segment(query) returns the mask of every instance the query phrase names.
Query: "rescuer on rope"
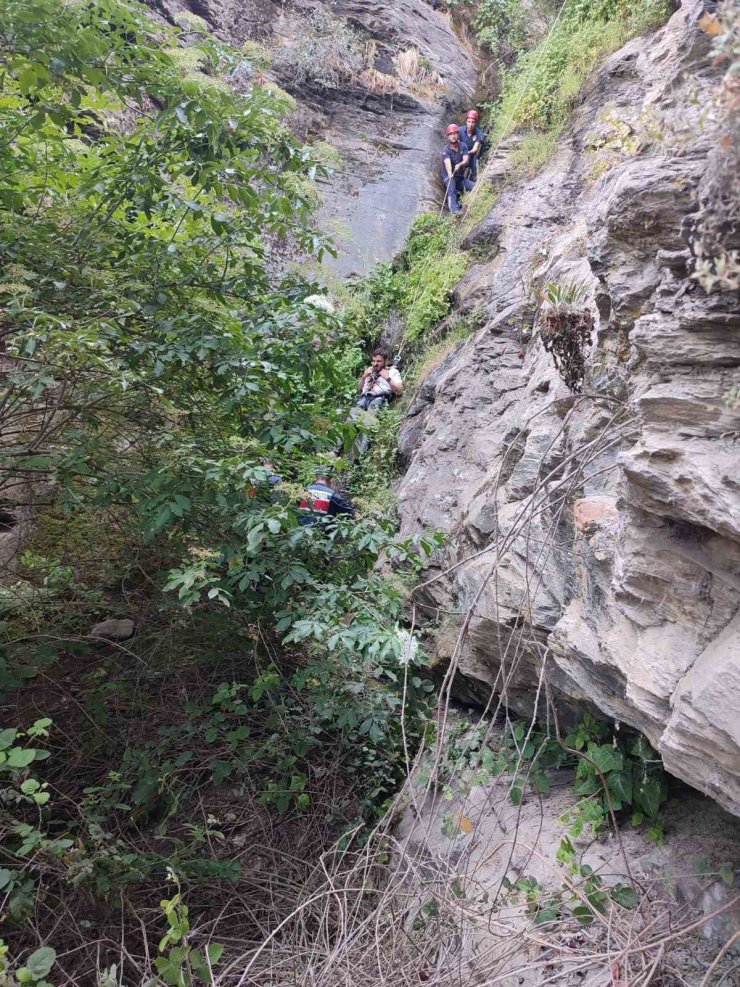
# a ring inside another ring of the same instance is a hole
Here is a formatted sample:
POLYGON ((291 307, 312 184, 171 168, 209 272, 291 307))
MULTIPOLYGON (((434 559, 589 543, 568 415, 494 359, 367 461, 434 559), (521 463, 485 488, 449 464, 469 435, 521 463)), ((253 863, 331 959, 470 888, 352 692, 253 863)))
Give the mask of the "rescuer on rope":
POLYGON ((474 186, 474 182, 463 175, 468 166, 470 158, 468 153, 462 146, 460 140, 460 127, 456 124, 450 124, 446 131, 448 142, 441 154, 441 177, 446 189, 446 202, 451 213, 459 213, 462 208, 459 201, 460 196, 465 190, 470 191, 474 186))
POLYGON ((358 407, 368 411, 378 411, 395 396, 400 396, 403 391, 403 385, 400 373, 396 367, 388 366, 388 355, 383 349, 376 349, 373 354, 371 364, 364 372, 359 383, 359 397, 356 403, 358 407))
POLYGON ((326 467, 318 467, 316 471, 316 478, 306 489, 306 496, 299 502, 299 520, 301 525, 306 526, 328 523, 330 519, 342 516, 354 517, 354 507, 337 493, 331 485, 330 476, 330 470, 326 467))
MULTIPOLYGON (((373 354, 371 364, 364 372, 359 382, 359 395, 349 419, 353 421, 363 417, 361 411, 374 415, 397 396, 403 394, 403 382, 397 367, 388 365, 389 359, 388 355, 383 349, 376 349, 373 354)), ((355 441, 353 457, 357 461, 366 451, 370 442, 370 436, 366 433, 358 435, 355 441)))
POLYGON ((485 140, 485 135, 478 126, 479 116, 477 110, 469 110, 466 116, 466 121, 460 132, 460 145, 469 154, 469 163, 465 175, 472 182, 477 181, 478 169, 478 164, 485 140))

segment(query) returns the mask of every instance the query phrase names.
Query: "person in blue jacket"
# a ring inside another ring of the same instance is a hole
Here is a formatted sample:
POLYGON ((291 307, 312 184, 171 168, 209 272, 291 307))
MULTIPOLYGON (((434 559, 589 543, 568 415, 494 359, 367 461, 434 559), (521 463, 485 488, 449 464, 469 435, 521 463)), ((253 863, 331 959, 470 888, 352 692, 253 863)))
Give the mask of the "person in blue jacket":
POLYGON ((445 186, 445 196, 448 207, 451 213, 459 213, 462 209, 459 198, 462 193, 473 188, 474 183, 463 176, 469 162, 469 156, 462 147, 460 141, 460 127, 456 124, 450 124, 445 131, 449 141, 441 153, 441 178, 445 186))
POLYGON ((479 116, 478 111, 471 110, 467 113, 465 126, 460 130, 460 145, 469 154, 469 161, 466 176, 470 181, 475 182, 478 175, 478 165, 485 141, 485 135, 478 126, 479 116))
POLYGON ((355 508, 332 488, 328 469, 322 466, 316 470, 316 478, 306 489, 306 495, 299 503, 299 520, 301 525, 308 526, 327 522, 332 518, 344 515, 354 518, 355 508))

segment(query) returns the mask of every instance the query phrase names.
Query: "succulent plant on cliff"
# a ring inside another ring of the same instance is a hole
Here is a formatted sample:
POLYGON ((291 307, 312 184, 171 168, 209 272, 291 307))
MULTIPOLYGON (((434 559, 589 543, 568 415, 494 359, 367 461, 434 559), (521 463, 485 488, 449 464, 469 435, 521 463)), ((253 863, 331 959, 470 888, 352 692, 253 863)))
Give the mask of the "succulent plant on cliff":
POLYGON ((585 348, 591 345, 591 334, 594 324, 593 315, 586 306, 587 284, 570 282, 562 285, 555 283, 548 284, 542 295, 543 300, 538 316, 541 340, 546 351, 552 354, 554 364, 567 387, 574 393, 581 393, 585 370, 585 348))

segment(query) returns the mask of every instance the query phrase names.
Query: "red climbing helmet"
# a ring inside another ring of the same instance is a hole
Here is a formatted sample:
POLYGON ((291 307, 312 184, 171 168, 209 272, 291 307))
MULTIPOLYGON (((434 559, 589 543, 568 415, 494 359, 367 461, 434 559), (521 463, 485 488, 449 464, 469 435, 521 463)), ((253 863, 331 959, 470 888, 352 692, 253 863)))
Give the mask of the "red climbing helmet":
POLYGON ((479 113, 475 110, 469 110, 466 116, 467 120, 473 119, 477 123, 479 119, 479 113))
POLYGON ((448 126, 446 130, 446 135, 450 135, 454 133, 459 133, 460 129, 458 125, 453 123, 448 126))

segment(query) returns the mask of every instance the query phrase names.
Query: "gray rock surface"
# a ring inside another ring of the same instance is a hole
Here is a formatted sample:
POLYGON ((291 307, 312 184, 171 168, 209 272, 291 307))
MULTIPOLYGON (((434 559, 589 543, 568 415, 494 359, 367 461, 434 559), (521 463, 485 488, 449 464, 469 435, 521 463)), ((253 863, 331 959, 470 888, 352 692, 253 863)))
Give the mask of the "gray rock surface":
POLYGON ((471 614, 470 632, 458 651, 463 694, 504 691, 513 709, 546 717, 550 698, 563 719, 586 707, 646 733, 673 773, 740 815, 740 412, 725 400, 740 376, 740 320, 737 292, 707 294, 690 276, 689 231, 707 200, 708 160, 717 151, 698 117, 718 83, 707 38, 696 26, 705 4, 688 0, 660 32, 628 43, 598 70, 556 155, 536 178, 509 184, 500 155, 494 166, 499 201, 467 241, 485 260, 472 268, 455 291, 460 311, 484 310, 487 324, 422 385, 401 431, 401 457, 407 468, 398 492, 404 534, 429 525, 449 533, 452 548, 434 564, 418 602, 431 620, 471 614), (583 395, 575 397, 566 389, 532 327, 538 292, 549 281, 563 282, 587 280, 595 324, 583 395), (607 132, 614 117, 642 135, 638 154, 612 149, 606 169, 589 149, 589 135, 607 132))
POLYGON ((444 143, 444 123, 467 109, 475 93, 477 69, 472 52, 456 35, 449 15, 434 9, 424 0, 292 0, 278 3, 273 0, 148 0, 152 8, 171 20, 184 10, 204 17, 220 37, 236 44, 254 38, 272 49, 293 44, 306 31, 306 19, 315 8, 328 8, 334 17, 347 20, 365 41, 375 44, 375 63, 385 75, 394 75, 393 55, 414 47, 440 76, 443 86, 439 93, 410 88, 397 79, 396 92, 373 91, 362 79, 334 88, 310 84, 296 85, 285 72, 277 72, 277 81, 297 98, 300 107, 295 125, 303 138, 326 140, 338 149, 345 167, 321 187, 323 202, 318 223, 335 238, 339 256, 325 261, 325 278, 366 273, 379 262, 391 259, 402 247, 415 216, 432 202, 441 201, 441 190, 436 183, 436 158, 444 143))
POLYGON ((89 633, 90 637, 113 641, 122 641, 133 637, 135 630, 135 624, 133 620, 127 618, 121 619, 109 618, 93 626, 89 633))

